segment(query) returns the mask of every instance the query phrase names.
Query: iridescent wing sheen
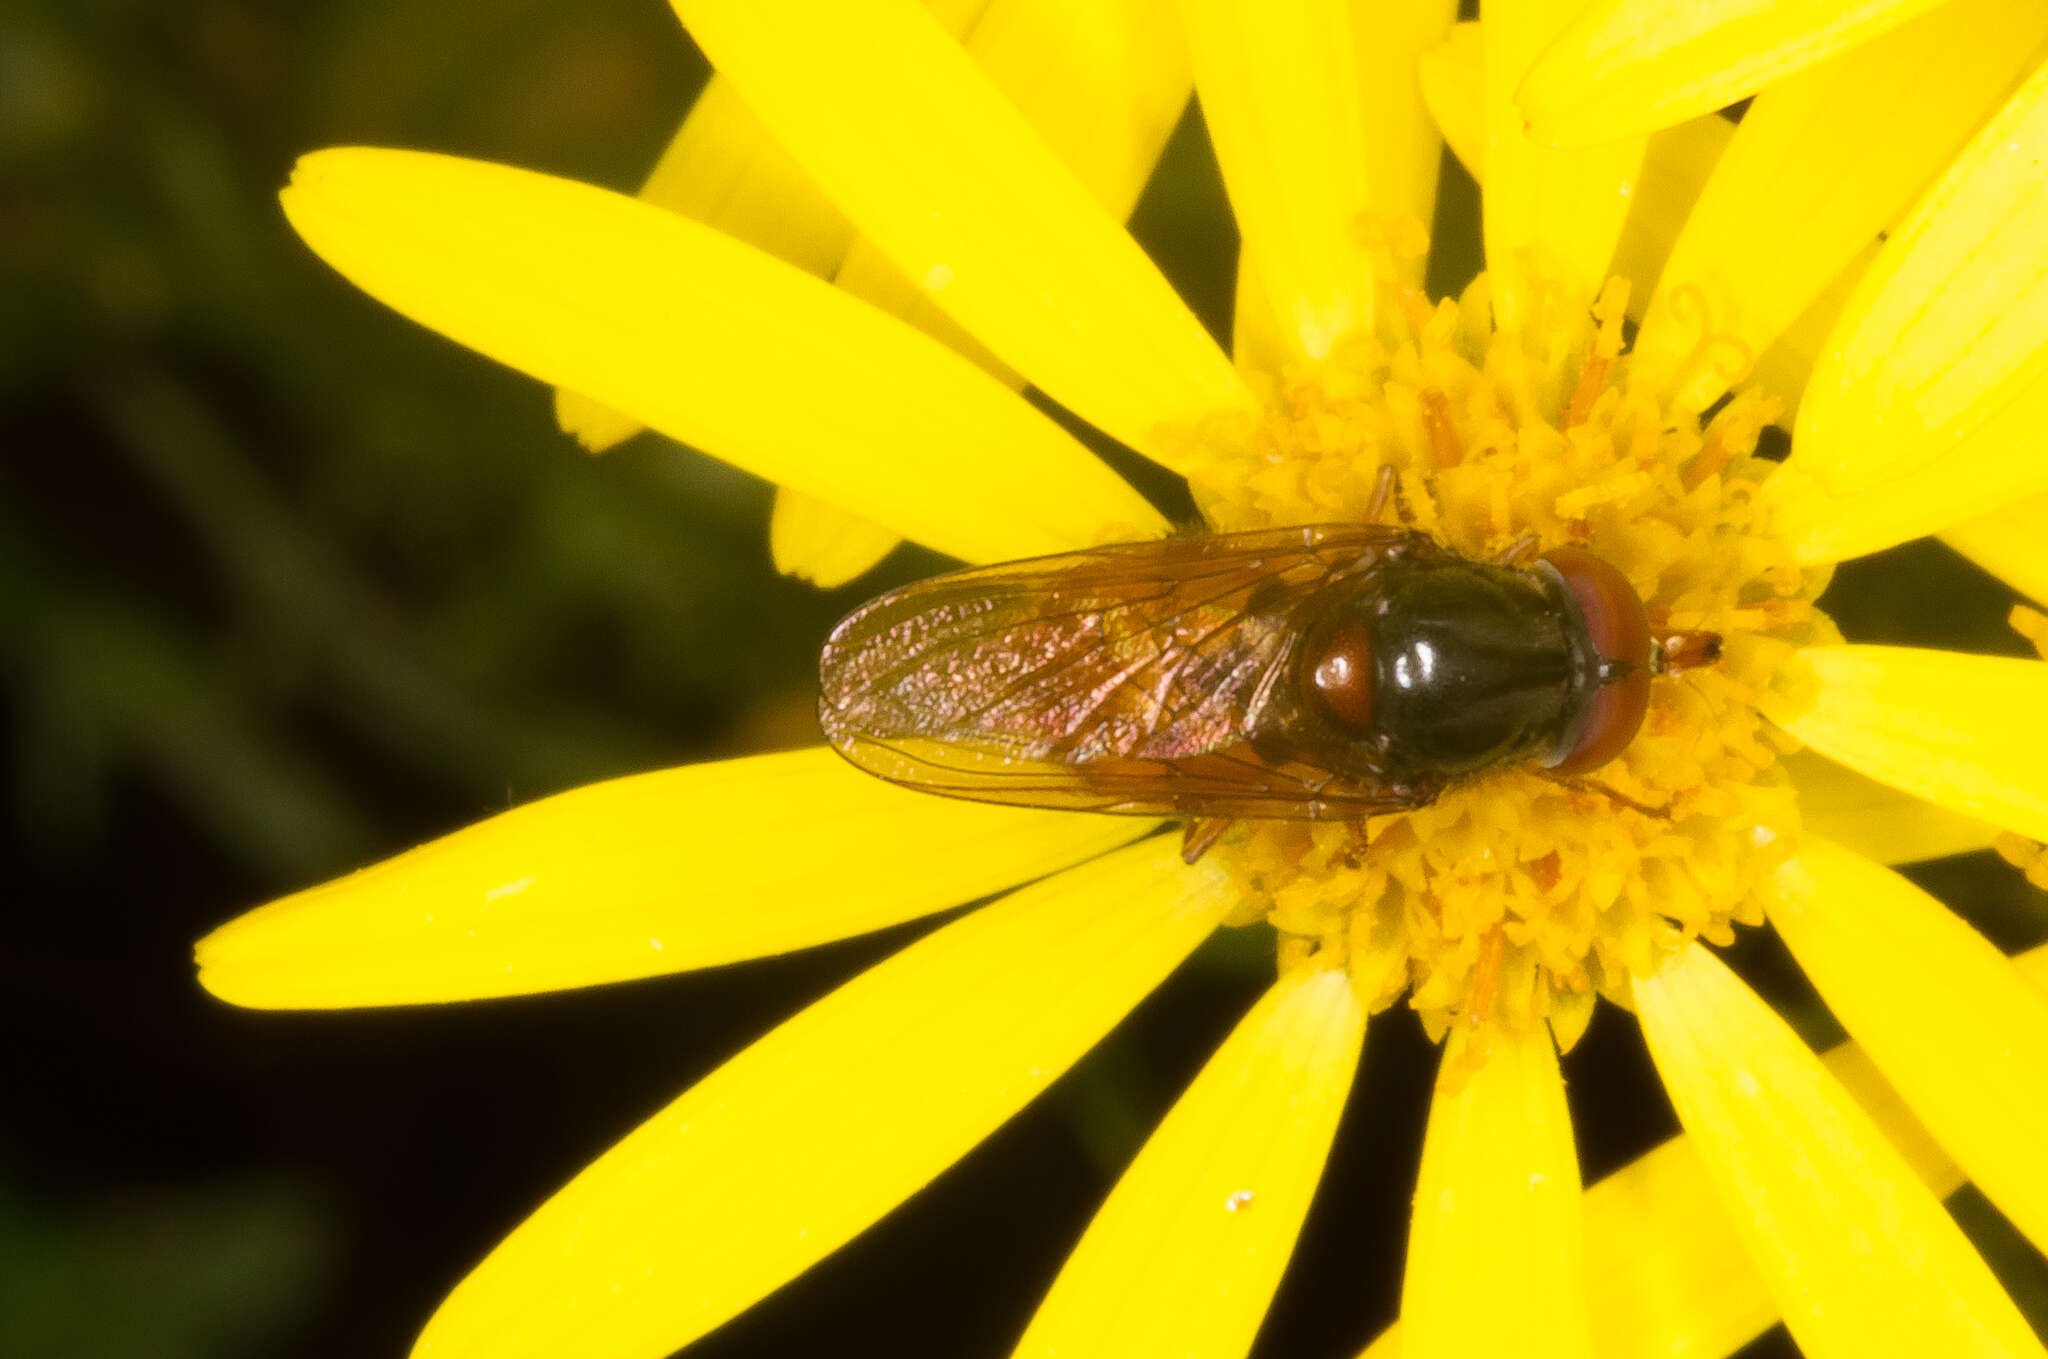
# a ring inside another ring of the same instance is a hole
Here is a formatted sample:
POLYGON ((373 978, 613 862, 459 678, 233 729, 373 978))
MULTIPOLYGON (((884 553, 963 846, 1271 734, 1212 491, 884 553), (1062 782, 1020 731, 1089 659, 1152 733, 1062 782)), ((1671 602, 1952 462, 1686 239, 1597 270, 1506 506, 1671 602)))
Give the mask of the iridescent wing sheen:
POLYGON ((980 800, 1136 814, 1309 818, 1347 818, 1428 801, 1426 791, 1392 785, 1373 770, 1335 770, 1295 739, 1302 719, 1293 675, 1307 612, 1326 586, 1366 578, 1388 557, 1436 550, 1426 537, 1378 525, 1326 525, 1126 544, 952 573, 890 593, 854 612, 836 628, 821 657, 821 722, 834 747, 861 768, 908 787, 980 800))

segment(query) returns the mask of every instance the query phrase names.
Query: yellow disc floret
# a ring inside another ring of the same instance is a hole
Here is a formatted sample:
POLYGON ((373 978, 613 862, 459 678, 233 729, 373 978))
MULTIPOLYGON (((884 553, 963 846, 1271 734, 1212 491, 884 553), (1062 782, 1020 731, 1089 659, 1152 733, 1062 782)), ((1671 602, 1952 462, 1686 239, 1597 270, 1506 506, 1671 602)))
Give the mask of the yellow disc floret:
MULTIPOLYGON (((1350 336, 1325 361, 1288 372, 1258 422, 1217 422, 1200 431, 1195 495, 1211 526, 1224 531, 1397 516, 1468 557, 1487 560, 1532 534, 1540 547, 1583 546, 1621 569, 1646 604, 1654 634, 1712 630, 1726 641, 1717 665, 1655 680, 1643 729, 1621 757, 1583 779, 1559 780, 1531 768, 1498 770, 1455 786, 1432 805, 1359 823, 1265 822, 1233 826, 1213 851, 1239 881, 1250 918, 1266 918, 1281 932, 1283 964, 1345 965, 1366 1004, 1379 1010, 1406 996, 1435 1037, 1456 1031, 1476 1058, 1501 1028, 1519 1033, 1546 1021, 1566 1048, 1583 1032, 1597 994, 1625 1002, 1628 976, 1650 973, 1694 936, 1725 943, 1734 924, 1761 921, 1762 888, 1797 838, 1797 810, 1754 700, 1794 647, 1833 634, 1812 603, 1823 582, 1771 536, 1756 490, 1770 465, 1754 456, 1760 432, 1778 413, 1771 399, 1740 389, 1705 420, 1672 399, 1698 372, 1650 389, 1633 384, 1621 329, 1627 287, 1611 282, 1590 314, 1546 298, 1519 331, 1493 329, 1483 276, 1461 299, 1432 305, 1412 291, 1370 333, 1350 336), (1397 492, 1375 495, 1391 467, 1397 492)), ((1727 361, 1705 344, 1699 361, 1727 361)))

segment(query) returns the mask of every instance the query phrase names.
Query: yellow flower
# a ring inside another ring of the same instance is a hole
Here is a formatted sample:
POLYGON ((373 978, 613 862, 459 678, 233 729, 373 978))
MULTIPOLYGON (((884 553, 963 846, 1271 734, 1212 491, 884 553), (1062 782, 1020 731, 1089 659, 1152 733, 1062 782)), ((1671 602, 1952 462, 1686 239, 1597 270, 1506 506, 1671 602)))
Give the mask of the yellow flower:
POLYGON ((1281 932, 1281 974, 1171 1111, 1095 1219, 1021 1342, 1019 1354, 1244 1354, 1294 1245, 1374 1012, 1404 996, 1450 1042, 1421 1165, 1398 1344, 1405 1355, 1729 1352, 1781 1315, 1809 1355, 2040 1353, 2040 1347, 1937 1199, 1967 1175, 2038 1245, 2048 1245, 2048 1001, 2009 959, 1881 862, 2048 840, 2048 665, 1839 642, 1812 604, 1830 563, 1934 532, 2040 598, 2048 468, 2033 449, 2048 403, 2047 15, 2029 0, 1855 7, 1599 3, 1532 72, 1561 23, 1535 0, 1489 5, 1483 30, 1436 2, 1364 18, 1348 4, 1133 0, 675 2, 719 73, 646 191, 651 203, 496 166, 397 151, 331 150, 303 160, 284 203, 301 235, 367 292, 562 391, 563 419, 596 447, 644 424, 779 482, 777 558, 822 580, 852 576, 900 534, 973 562, 1162 532, 1157 513, 1015 390, 1026 381, 1100 430, 1185 476, 1218 528, 1356 516, 1385 465, 1420 523, 1475 556, 1521 535, 1590 544, 1629 574, 1663 626, 1723 631, 1729 660, 1660 690, 1642 737, 1589 788, 1507 771, 1371 827, 1239 826, 1194 867, 1138 822, 943 802, 859 777, 822 748, 618 780, 529 806, 232 922, 199 946, 204 984, 240 1005, 316 1008, 475 999, 646 976, 802 948, 1010 889, 786 1022, 634 1132, 545 1204, 457 1289, 421 1338, 421 1352, 660 1356, 723 1323, 872 1224, 1047 1087, 1220 923, 1266 918, 1281 932), (1193 81, 1245 236, 1233 363, 1115 221, 1128 211, 1193 81), (1582 1194, 1558 1065, 1600 993, 1634 1007, 1688 1134, 1582 1194), (1818 1057, 1701 943, 1767 914, 1860 1046, 1818 1057), (1422 297, 1416 227, 1435 203, 1438 126, 1484 186, 1488 276, 1456 302, 1422 297), (1798 412, 1791 456, 1775 470, 1752 450, 1777 407, 1798 412), (1737 127, 1706 112, 1779 76, 1737 127), (1750 16, 1728 31, 1663 13, 1750 16))

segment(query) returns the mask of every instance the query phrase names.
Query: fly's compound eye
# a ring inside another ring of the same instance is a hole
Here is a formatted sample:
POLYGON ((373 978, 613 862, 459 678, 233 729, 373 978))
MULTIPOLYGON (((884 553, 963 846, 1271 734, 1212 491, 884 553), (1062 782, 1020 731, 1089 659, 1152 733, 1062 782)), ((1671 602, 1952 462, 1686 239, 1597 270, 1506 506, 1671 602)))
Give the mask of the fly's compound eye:
POLYGON ((1643 603, 1623 574, 1610 563, 1582 549, 1563 547, 1542 555, 1562 578, 1578 606, 1590 643, 1601 659, 1601 681, 1589 700, 1585 720, 1572 746, 1551 769, 1567 776, 1587 772, 1611 761, 1631 743, 1645 717, 1650 693, 1650 632, 1643 603))
POLYGON ((1363 620, 1350 618, 1311 633, 1304 651, 1304 687, 1316 695, 1325 715, 1352 735, 1363 735, 1370 730, 1374 712, 1374 669, 1371 631, 1363 620))

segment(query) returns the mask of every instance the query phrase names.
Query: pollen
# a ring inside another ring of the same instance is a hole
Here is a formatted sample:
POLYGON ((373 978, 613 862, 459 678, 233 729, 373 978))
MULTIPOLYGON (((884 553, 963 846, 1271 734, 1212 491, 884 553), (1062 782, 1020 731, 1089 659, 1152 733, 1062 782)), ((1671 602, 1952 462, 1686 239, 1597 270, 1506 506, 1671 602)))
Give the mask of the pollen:
MULTIPOLYGON (((1656 678, 1644 727, 1620 757, 1583 777, 1559 780, 1533 768, 1501 769, 1453 786, 1432 805, 1357 822, 1239 822, 1213 848, 1243 893, 1246 919, 1267 919, 1280 933, 1282 966, 1344 967, 1369 1009, 1409 1004, 1435 1039, 1450 1036, 1475 1061, 1501 1036, 1547 1024, 1566 1050, 1583 1034, 1599 996, 1627 1005, 1630 977, 1650 974, 1694 938, 1725 944, 1736 925, 1760 923, 1765 883, 1795 846, 1800 824, 1776 737, 1756 711, 1795 648, 1836 636, 1813 602, 1824 582, 1772 535, 1758 491, 1770 464, 1756 455, 1760 432, 1779 415, 1775 401, 1742 387, 1703 416, 1681 399, 1693 367, 1663 381, 1632 373, 1623 324, 1628 285, 1611 280, 1589 312, 1547 292, 1516 330, 1495 329, 1484 275, 1461 298, 1433 303, 1411 290, 1386 307, 1373 332, 1351 334, 1323 361, 1290 369, 1268 391, 1264 417, 1214 421, 1196 434, 1195 498, 1212 526, 1223 531, 1374 518, 1419 529, 1474 560, 1498 559, 1519 541, 1586 548, 1621 569, 1646 604, 1654 635, 1705 629, 1725 638, 1714 665, 1656 678)), ((1699 363, 1727 363, 1709 335, 1699 363)))

